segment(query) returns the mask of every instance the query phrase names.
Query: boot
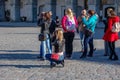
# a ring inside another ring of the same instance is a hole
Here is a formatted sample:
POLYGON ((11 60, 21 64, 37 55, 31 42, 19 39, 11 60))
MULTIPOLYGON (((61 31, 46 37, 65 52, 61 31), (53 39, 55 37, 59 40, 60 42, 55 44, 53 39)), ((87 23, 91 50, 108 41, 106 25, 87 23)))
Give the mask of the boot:
POLYGON ((115 56, 113 60, 118 60, 118 56, 115 56))
POLYGON ((51 63, 50 66, 52 68, 56 66, 56 64, 55 63, 51 63))
POLYGON ((64 61, 65 60, 61 61, 61 64, 64 68, 64 61))

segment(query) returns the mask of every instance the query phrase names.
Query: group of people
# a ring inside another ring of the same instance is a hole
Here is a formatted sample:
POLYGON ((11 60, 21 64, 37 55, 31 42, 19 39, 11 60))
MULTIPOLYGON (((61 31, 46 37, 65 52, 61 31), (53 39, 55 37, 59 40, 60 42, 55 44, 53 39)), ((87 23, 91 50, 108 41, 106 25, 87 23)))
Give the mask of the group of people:
POLYGON ((41 27, 40 34, 45 34, 43 35, 47 38, 46 39, 41 41, 40 48, 40 55, 37 57, 41 59, 41 60, 45 60, 46 59, 50 61, 50 63, 51 67, 55 66, 55 62, 58 64, 62 64, 63 67, 64 65, 64 57, 63 50, 64 42, 63 33, 62 29, 56 29, 57 25, 58 26, 54 20, 52 18, 52 12, 50 11, 46 12, 42 12, 40 17, 38 21, 38 25, 41 27), (53 53, 55 53, 59 55, 59 59, 57 61, 53 59, 51 59, 51 57, 53 53))
MULTIPOLYGON (((75 36, 75 32, 79 33, 80 35, 81 42, 82 48, 81 53, 82 51, 82 56, 81 54, 80 58, 92 57, 94 52, 93 35, 94 37, 95 29, 98 20, 98 16, 95 12, 94 10, 89 10, 87 14, 87 12, 84 8, 80 14, 81 14, 77 19, 76 17, 72 10, 73 9, 67 8, 63 17, 61 21, 62 29, 57 29, 56 27, 58 26, 54 20, 52 18, 52 12, 50 11, 46 12, 42 12, 39 20, 38 23, 41 28, 41 33, 45 35, 46 37, 47 38, 43 41, 41 41, 40 48, 40 55, 37 57, 41 59, 41 60, 45 60, 46 59, 50 61, 51 68, 52 67, 56 66, 56 64, 62 64, 64 67, 64 58, 71 58, 71 56, 73 52, 73 41, 75 36), (52 57, 52 54, 57 54, 59 55, 59 59, 58 60, 54 60, 52 57), (65 53, 64 55, 63 49, 64 43, 65 45, 65 53), (87 56, 88 50, 88 45, 89 43, 89 48, 90 50, 88 55, 87 56)), ((108 19, 108 23, 107 28, 105 34, 103 38, 106 42, 108 42, 110 50, 110 54, 109 59, 112 60, 118 60, 118 57, 116 53, 115 52, 115 42, 118 38, 118 33, 115 33, 111 32, 112 25, 116 22, 120 21, 118 20, 120 19, 116 16, 114 10, 110 11, 110 15, 108 19), (114 59, 113 57, 114 55, 114 59)))

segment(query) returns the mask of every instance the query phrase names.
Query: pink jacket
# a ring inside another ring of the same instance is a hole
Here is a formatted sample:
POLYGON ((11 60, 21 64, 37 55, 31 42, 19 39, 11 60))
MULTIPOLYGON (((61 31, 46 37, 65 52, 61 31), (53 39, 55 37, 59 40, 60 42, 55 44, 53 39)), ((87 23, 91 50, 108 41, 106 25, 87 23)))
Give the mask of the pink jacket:
MULTIPOLYGON (((64 31, 65 32, 70 32, 68 31, 67 31, 66 26, 67 15, 66 17, 65 15, 62 19, 62 23, 61 21, 62 25, 62 27, 64 31)), ((74 17, 75 23, 76 25, 76 29, 78 26, 78 22, 75 16, 74 17)), ((74 32, 76 31, 71 31, 74 32)))

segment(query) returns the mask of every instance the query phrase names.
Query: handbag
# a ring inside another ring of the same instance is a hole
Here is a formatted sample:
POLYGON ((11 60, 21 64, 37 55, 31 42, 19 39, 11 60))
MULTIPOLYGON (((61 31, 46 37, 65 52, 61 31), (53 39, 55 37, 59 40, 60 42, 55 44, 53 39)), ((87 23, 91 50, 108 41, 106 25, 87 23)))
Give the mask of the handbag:
POLYGON ((40 41, 45 41, 47 39, 45 34, 41 33, 38 35, 39 42, 40 41))
POLYGON ((59 54, 55 53, 52 53, 51 58, 51 59, 55 60, 59 60, 59 54))
POLYGON ((90 36, 94 33, 89 29, 85 28, 84 30, 84 34, 87 36, 90 36))
POLYGON ((117 22, 113 24, 112 28, 112 32, 120 32, 120 23, 118 22, 117 22))

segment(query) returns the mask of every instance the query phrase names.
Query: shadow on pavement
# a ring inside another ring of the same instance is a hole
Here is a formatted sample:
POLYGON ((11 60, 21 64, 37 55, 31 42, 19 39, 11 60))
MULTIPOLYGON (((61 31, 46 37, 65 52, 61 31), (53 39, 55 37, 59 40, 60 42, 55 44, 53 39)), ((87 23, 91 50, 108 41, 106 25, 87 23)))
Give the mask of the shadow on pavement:
POLYGON ((26 50, 0 50, 0 52, 38 52, 38 51, 26 50))
POLYGON ((40 33, 6 33, 9 34, 18 34, 25 35, 23 34, 27 35, 36 34, 36 35, 40 33))
MULTIPOLYGON (((108 57, 110 56, 103 56, 104 54, 104 50, 97 50, 94 52, 94 56, 92 57, 87 57, 83 59, 80 59, 80 57, 82 53, 78 52, 74 52, 72 56, 72 59, 70 59, 71 61, 74 60, 78 61, 91 62, 99 64, 105 64, 116 65, 120 65, 120 55, 119 53, 120 51, 118 47, 116 50, 117 55, 119 56, 119 60, 118 61, 114 61, 108 60, 108 57)), ((35 52, 37 51, 25 50, 0 50, 0 52, 3 52, 3 51, 7 53, 2 53, 2 54, 0 53, 0 60, 32 60, 33 62, 38 60, 37 57, 39 54, 40 53, 36 54, 37 53, 33 54, 35 53, 29 53, 31 52, 35 52), (12 52, 14 53, 11 53, 12 52), (21 53, 18 53, 19 52, 21 53)), ((50 65, 45 63, 46 62, 42 62, 42 64, 38 65, 40 64, 36 65, 37 64, 33 65, 35 64, 31 65, 23 64, 22 65, 20 64, 16 65, 18 64, 9 64, 11 65, 7 64, 0 64, 0 67, 10 67, 25 68, 37 68, 35 67, 44 68, 50 68, 50 65)))
POLYGON ((36 54, 22 53, 13 53, 15 54, 11 53, 6 53, 8 54, 4 53, 6 54, 0 54, 0 60, 23 60, 21 59, 26 60, 31 60, 32 59, 33 60, 38 58, 36 57, 40 54, 36 54))
POLYGON ((39 51, 25 50, 0 50, 0 60, 22 60, 22 59, 26 60, 30 60, 33 59, 31 60, 37 59, 38 54, 39 56, 39 51))
POLYGON ((89 62, 93 62, 103 64, 107 64, 116 65, 120 65, 120 55, 118 50, 117 48, 116 52, 119 57, 119 60, 115 61, 107 59, 110 57, 108 56, 104 56, 104 51, 102 50, 96 50, 94 53, 93 57, 80 58, 80 56, 83 54, 80 52, 74 52, 72 56, 72 59, 70 60, 75 60, 89 62))
POLYGON ((0 65, 0 67, 10 67, 23 68, 38 68, 36 67, 41 68, 50 68, 50 65, 15 65, 11 64, 13 65, 0 65))

